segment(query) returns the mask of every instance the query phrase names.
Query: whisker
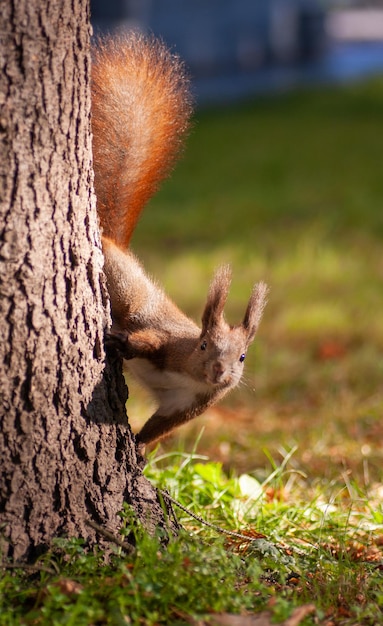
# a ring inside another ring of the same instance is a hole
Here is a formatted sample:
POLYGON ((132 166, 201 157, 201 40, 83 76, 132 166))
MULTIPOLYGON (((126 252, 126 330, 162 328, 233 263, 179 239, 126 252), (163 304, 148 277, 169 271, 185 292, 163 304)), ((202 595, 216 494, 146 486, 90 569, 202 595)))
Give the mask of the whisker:
POLYGON ((238 386, 245 387, 249 389, 254 392, 255 391, 254 380, 251 378, 253 377, 243 375, 241 379, 238 384, 238 386))

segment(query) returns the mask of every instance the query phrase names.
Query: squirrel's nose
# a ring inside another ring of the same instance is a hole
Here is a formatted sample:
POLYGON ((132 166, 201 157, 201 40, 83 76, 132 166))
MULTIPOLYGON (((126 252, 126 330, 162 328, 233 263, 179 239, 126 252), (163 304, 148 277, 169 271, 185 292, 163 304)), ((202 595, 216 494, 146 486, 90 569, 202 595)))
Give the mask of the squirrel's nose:
POLYGON ((217 382, 221 382, 225 372, 225 368, 223 366, 221 362, 217 361, 213 364, 213 371, 214 381, 217 382))

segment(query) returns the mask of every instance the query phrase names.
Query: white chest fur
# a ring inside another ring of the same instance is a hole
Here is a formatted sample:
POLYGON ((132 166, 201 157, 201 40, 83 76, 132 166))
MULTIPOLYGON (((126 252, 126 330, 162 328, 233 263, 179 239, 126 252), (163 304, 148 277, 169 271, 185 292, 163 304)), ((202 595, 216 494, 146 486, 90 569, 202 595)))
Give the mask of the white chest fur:
POLYGON ((189 376, 178 372, 158 369, 145 359, 132 359, 127 364, 127 368, 141 384, 142 384, 153 394, 159 405, 158 409, 161 414, 165 416, 180 411, 184 411, 193 405, 195 399, 198 394, 206 394, 211 392, 211 387, 208 383, 196 381, 189 376))

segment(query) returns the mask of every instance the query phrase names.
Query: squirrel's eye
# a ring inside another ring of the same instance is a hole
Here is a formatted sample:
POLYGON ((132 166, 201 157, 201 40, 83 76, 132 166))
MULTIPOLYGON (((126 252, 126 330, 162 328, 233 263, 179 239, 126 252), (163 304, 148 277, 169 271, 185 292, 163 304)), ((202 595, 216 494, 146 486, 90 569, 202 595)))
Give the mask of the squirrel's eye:
POLYGON ((207 341, 203 341, 201 345, 201 350, 206 350, 207 346, 207 341))
POLYGON ((239 359, 240 362, 242 363, 245 359, 246 354, 244 353, 242 354, 241 355, 239 359))

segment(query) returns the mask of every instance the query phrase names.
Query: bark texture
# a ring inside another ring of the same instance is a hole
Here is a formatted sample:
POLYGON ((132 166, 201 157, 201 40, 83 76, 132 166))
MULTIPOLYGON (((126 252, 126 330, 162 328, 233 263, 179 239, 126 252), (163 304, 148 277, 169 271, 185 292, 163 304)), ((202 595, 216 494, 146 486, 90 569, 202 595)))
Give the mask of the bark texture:
POLYGON ((96 533, 85 524, 88 517, 116 532, 123 500, 130 501, 146 526, 156 526, 163 518, 154 490, 143 477, 139 468, 124 406, 126 391, 118 361, 105 369, 103 334, 109 322, 108 300, 102 273, 102 258, 92 185, 89 75, 90 71, 88 1, 83 0, 8 0, 0 5, 0 376, 0 525, 3 535, 2 552, 15 559, 32 558, 47 547, 54 535, 81 536, 94 542, 96 533))

